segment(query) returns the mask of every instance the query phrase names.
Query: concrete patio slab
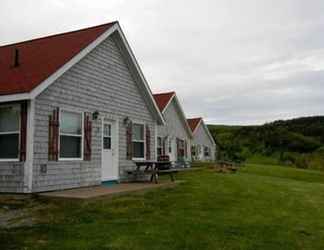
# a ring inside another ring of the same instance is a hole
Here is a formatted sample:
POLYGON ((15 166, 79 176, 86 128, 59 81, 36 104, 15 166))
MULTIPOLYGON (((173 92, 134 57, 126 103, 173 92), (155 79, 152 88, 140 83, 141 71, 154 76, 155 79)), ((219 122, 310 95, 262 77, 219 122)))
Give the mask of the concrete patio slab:
POLYGON ((173 187, 183 181, 177 181, 173 182, 169 181, 162 181, 158 184, 152 183, 145 183, 147 182, 139 183, 123 183, 114 185, 109 187, 105 186, 99 186, 80 188, 59 191, 47 192, 37 194, 41 197, 51 198, 58 199, 56 198, 69 199, 76 199, 81 200, 101 198, 106 198, 142 191, 146 191, 159 188, 164 188, 173 187))

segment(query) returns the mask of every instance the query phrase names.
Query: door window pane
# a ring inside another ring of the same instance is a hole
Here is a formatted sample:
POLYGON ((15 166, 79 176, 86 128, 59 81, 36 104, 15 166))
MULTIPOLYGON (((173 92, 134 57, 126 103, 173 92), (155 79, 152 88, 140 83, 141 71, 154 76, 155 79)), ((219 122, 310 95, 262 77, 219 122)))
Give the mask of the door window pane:
POLYGON ((109 137, 104 137, 103 140, 103 148, 106 149, 111 149, 111 138, 109 137))
POLYGON ((81 143, 82 139, 81 137, 73 136, 67 136, 61 135, 60 138, 60 157, 65 158, 81 158, 81 143))
POLYGON ((20 111, 18 107, 3 107, 1 108, 0 109, 0 133, 3 132, 12 132, 19 131, 19 130, 20 111))
POLYGON ((14 159, 18 158, 19 139, 19 134, 15 134, 1 135, 0 133, 0 159, 14 159))
POLYGON ((81 113, 70 112, 66 111, 62 111, 61 113, 61 117, 60 132, 66 134, 82 135, 82 117, 81 113))
POLYGON ((104 124, 104 130, 103 135, 106 137, 110 137, 111 135, 111 125, 109 124, 104 124))

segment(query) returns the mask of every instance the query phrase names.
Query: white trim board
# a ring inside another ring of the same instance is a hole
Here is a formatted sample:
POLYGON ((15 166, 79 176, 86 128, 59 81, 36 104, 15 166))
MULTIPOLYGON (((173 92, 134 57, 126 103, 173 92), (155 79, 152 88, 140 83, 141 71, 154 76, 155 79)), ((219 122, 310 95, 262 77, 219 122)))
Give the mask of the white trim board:
POLYGON ((34 131, 35 127, 34 125, 35 121, 34 116, 35 118, 35 101, 30 99, 28 107, 27 126, 27 148, 25 166, 25 175, 24 192, 27 193, 32 193, 33 173, 34 151, 34 131))

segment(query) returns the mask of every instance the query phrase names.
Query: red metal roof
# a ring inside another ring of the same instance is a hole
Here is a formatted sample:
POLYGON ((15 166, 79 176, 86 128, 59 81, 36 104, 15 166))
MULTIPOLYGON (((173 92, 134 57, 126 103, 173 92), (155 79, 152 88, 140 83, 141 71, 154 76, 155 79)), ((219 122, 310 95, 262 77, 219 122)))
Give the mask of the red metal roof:
POLYGON ((74 57, 83 49, 93 42, 102 34, 117 22, 113 22, 97 26, 76 31, 40 38, 0 47, 0 95, 5 95, 29 92, 36 87, 54 73, 62 66, 74 57), (19 52, 19 67, 13 67, 16 48, 19 52))
POLYGON ((163 112, 164 109, 169 102, 171 98, 175 95, 175 92, 167 92, 165 93, 153 94, 153 96, 161 112, 163 112))
POLYGON ((187 121, 193 133, 202 119, 200 116, 199 118, 195 118, 187 119, 187 121))

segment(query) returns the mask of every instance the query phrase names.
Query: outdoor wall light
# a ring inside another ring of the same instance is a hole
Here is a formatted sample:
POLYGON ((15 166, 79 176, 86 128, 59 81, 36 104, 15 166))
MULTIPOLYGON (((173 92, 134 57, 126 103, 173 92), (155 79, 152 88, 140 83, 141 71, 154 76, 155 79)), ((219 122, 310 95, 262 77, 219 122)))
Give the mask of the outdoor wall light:
POLYGON ((130 120, 128 116, 126 117, 125 117, 123 121, 124 125, 125 125, 129 124, 130 120))
POLYGON ((99 116, 99 111, 96 110, 92 115, 92 119, 95 120, 97 120, 99 116))

